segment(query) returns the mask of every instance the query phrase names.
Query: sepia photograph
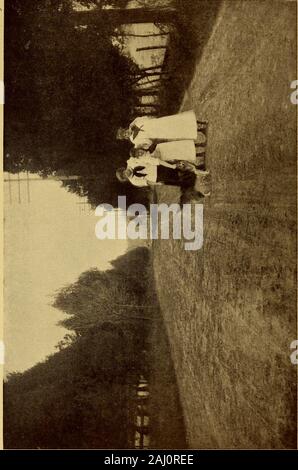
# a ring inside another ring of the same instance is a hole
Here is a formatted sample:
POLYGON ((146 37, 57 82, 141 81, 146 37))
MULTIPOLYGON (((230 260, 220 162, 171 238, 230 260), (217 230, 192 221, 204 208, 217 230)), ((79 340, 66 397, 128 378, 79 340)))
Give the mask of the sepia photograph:
MULTIPOLYGON (((2 9, 4 25, 3 127, 3 218, 4 246, 3 331, 3 446, 5 450, 103 449, 108 450, 297 450, 297 375, 298 353, 297 312, 297 1, 287 0, 6 0, 2 9)), ((117 461, 112 453, 109 463, 136 466, 138 461, 117 461)))

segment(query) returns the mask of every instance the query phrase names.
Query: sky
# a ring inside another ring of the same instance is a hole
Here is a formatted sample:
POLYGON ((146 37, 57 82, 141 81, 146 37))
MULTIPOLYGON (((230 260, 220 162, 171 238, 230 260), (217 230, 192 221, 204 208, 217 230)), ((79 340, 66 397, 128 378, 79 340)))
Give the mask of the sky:
MULTIPOLYGON (((17 180, 11 183, 11 198, 9 194, 9 183, 4 183, 5 218, 4 223, 4 332, 5 354, 5 374, 24 371, 44 359, 50 354, 56 351, 55 346, 68 331, 56 324, 64 318, 64 314, 51 306, 54 294, 63 287, 75 281, 81 273, 93 267, 104 269, 111 267, 109 262, 125 252, 128 244, 125 240, 98 240, 95 236, 95 225, 98 219, 88 207, 80 203, 84 201, 77 196, 67 192, 58 181, 40 181, 38 177, 36 181, 30 181, 30 202, 28 202, 27 181, 20 181, 20 203, 17 180)), ((27 177, 21 173, 21 178, 27 177)), ((14 174, 10 178, 17 178, 14 174)))

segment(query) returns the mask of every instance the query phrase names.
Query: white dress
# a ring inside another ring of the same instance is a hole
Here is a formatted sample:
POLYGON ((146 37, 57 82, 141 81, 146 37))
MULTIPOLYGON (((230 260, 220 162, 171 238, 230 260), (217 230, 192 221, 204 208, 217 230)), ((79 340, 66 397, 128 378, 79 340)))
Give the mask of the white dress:
POLYGON ((158 144, 152 156, 158 158, 163 161, 179 160, 188 161, 194 163, 196 162, 196 148, 193 140, 182 140, 180 141, 174 141, 162 143, 158 144))
POLYGON ((150 156, 142 156, 144 157, 137 158, 131 157, 127 162, 127 167, 133 169, 139 166, 143 166, 146 168, 142 171, 145 175, 141 177, 133 176, 128 179, 135 186, 142 187, 147 186, 151 183, 155 183, 157 178, 157 167, 159 164, 158 160, 150 156))
POLYGON ((173 141, 180 140, 196 140, 197 136, 197 125, 195 111, 187 111, 174 115, 157 118, 151 118, 146 116, 137 118, 131 123, 129 128, 130 132, 130 139, 136 148, 141 148, 148 149, 154 141, 159 140, 173 141))

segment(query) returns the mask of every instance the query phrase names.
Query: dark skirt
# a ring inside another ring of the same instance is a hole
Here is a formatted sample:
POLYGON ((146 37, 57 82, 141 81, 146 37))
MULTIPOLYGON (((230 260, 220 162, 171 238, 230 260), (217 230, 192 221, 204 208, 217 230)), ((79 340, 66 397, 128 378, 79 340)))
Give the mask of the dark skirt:
POLYGON ((166 167, 160 164, 157 168, 157 181, 167 185, 172 185, 179 186, 184 189, 188 188, 193 187, 196 181, 196 177, 195 173, 189 170, 182 170, 170 168, 166 167))

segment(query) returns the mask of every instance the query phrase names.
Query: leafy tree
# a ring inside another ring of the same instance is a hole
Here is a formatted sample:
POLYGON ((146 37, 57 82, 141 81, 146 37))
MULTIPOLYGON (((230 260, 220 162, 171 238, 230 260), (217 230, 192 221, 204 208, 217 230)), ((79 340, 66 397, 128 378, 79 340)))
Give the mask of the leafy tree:
POLYGON ((62 448, 127 448, 131 445, 127 438, 129 428, 133 425, 133 417, 129 415, 133 394, 129 384, 137 381, 136 373, 138 356, 130 357, 126 339, 117 326, 103 325, 101 328, 89 332, 70 346, 49 357, 45 362, 38 364, 22 374, 12 374, 4 385, 4 441, 5 448, 62 448))
POLYGON ((145 248, 139 248, 124 255, 113 263, 113 268, 106 272, 101 272, 94 269, 83 273, 77 282, 59 292, 55 301, 56 307, 62 309, 69 317, 63 324, 73 331, 58 344, 58 352, 50 356, 43 362, 22 373, 15 373, 10 375, 4 385, 4 448, 62 448, 132 448, 133 444, 130 439, 133 434, 135 415, 135 388, 140 375, 144 370, 144 357, 142 353, 147 339, 148 329, 142 320, 141 313, 148 304, 148 291, 151 287, 148 265, 149 255, 145 248), (130 302, 129 316, 123 305, 123 302, 130 302))
POLYGON ((75 27, 71 17, 72 2, 68 0, 56 0, 26 1, 11 0, 6 6, 5 38, 6 42, 6 68, 5 72, 6 90, 5 131, 5 169, 10 172, 31 171, 45 176, 55 173, 81 176, 79 183, 64 183, 67 189, 87 196, 94 205, 111 200, 116 204, 117 194, 125 194, 116 181, 115 169, 125 162, 128 156, 129 146, 116 141, 116 131, 121 126, 126 126, 130 119, 135 98, 133 93, 131 76, 135 74, 136 65, 127 58, 121 55, 119 50, 112 45, 111 38, 112 25, 103 20, 86 28, 75 27))
POLYGON ((92 269, 83 273, 76 282, 60 290, 56 295, 53 306, 61 310, 69 316, 60 323, 65 327, 73 331, 78 335, 83 335, 86 331, 102 323, 107 321, 122 325, 125 331, 127 326, 129 331, 134 331, 137 319, 141 320, 148 317, 148 300, 146 295, 149 279, 148 269, 149 253, 146 248, 137 248, 120 257, 114 262, 111 270, 102 272, 97 269, 92 269))

